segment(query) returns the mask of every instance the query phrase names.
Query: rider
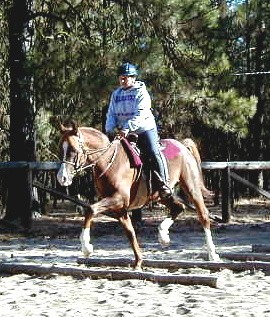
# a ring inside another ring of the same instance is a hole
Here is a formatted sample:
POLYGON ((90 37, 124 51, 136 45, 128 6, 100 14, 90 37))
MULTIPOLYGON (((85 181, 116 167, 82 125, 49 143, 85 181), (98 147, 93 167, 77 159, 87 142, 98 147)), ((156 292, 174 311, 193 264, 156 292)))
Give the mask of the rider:
POLYGON ((162 199, 167 199, 173 196, 171 190, 167 185, 165 164, 166 164, 162 158, 159 146, 159 138, 156 124, 154 116, 151 110, 151 99, 144 82, 135 80, 138 74, 137 67, 130 63, 123 63, 118 69, 117 75, 119 79, 120 87, 113 91, 111 97, 106 118, 105 131, 110 136, 115 134, 115 132, 122 137, 127 137, 129 132, 135 132, 138 136, 138 142, 137 144, 142 154, 144 154, 147 159, 147 163, 157 172, 155 179, 158 185, 159 194, 162 199))

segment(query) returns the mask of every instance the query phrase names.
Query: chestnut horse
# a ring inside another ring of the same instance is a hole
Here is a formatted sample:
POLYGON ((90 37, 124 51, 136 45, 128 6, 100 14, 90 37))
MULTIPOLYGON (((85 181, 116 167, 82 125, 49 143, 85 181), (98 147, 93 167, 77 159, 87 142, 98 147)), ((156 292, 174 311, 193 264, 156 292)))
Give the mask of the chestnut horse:
MULTIPOLYGON (((157 190, 150 193, 148 184, 140 168, 131 166, 130 161, 120 139, 116 139, 111 142, 105 134, 91 127, 78 127, 73 123, 66 127, 61 124, 60 148, 62 157, 62 163, 57 174, 57 179, 62 186, 69 186, 72 182, 74 175, 83 169, 92 168, 96 187, 100 197, 99 201, 91 204, 85 212, 83 227, 80 236, 82 251, 86 257, 93 252, 93 247, 90 241, 90 228, 93 217, 101 213, 105 213, 117 219, 123 227, 129 240, 135 256, 135 269, 141 269, 143 258, 129 214, 130 210, 137 209, 152 201, 158 201, 167 206, 170 211, 170 216, 164 219, 159 226, 159 242, 164 243, 169 243, 169 229, 180 212, 184 210, 184 206, 181 201, 175 198, 169 201, 162 201, 157 190)), ((219 260, 212 238, 208 211, 205 205, 203 195, 208 190, 204 187, 200 165, 200 157, 195 144, 191 139, 186 140, 187 147, 175 139, 165 139, 161 141, 163 147, 162 151, 168 163, 169 185, 172 189, 179 184, 195 207, 200 221, 204 229, 209 260, 219 260)))

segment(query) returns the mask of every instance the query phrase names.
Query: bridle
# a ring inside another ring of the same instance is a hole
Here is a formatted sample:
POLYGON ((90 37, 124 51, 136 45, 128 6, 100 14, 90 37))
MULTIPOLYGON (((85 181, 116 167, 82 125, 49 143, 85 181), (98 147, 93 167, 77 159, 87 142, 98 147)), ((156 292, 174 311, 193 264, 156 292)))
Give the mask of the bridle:
POLYGON ((107 166, 106 167, 98 177, 102 177, 112 165, 116 157, 118 150, 119 140, 116 139, 111 142, 106 146, 98 149, 93 149, 89 148, 85 149, 83 137, 81 133, 79 133, 79 152, 78 150, 75 156, 74 161, 69 161, 64 158, 61 162, 74 166, 74 169, 73 174, 75 175, 82 172, 84 170, 89 168, 93 170, 104 155, 111 147, 115 145, 115 147, 112 155, 107 166), (97 154, 99 155, 89 164, 85 164, 88 158, 97 154), (84 157, 81 163, 79 165, 80 159, 82 156, 84 157))

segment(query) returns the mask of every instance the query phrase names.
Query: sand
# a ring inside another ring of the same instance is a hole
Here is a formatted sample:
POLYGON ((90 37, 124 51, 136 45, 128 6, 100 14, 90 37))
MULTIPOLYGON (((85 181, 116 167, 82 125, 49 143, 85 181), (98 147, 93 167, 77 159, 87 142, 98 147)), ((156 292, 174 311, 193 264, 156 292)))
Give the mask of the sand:
MULTIPOLYGON (((173 274, 192 274, 217 276, 222 282, 218 288, 198 285, 161 284, 143 280, 131 280, 113 281, 106 279, 97 280, 54 274, 47 276, 32 276, 25 274, 4 274, 0 272, 0 297, 1 307, 0 316, 10 317, 19 316, 56 316, 74 317, 97 316, 102 317, 139 316, 185 316, 189 317, 232 316, 270 316, 270 277, 267 272, 255 271, 233 272, 229 270, 214 272, 197 268, 192 269, 181 269, 173 274)), ((34 221, 34 231, 29 235, 0 233, 0 263, 54 264, 70 267, 86 267, 76 263, 81 256, 79 240, 81 217, 54 218, 42 216, 34 221)), ((171 246, 163 247, 158 244, 156 226, 164 215, 147 213, 141 226, 136 229, 139 241, 146 259, 181 260, 202 260, 202 255, 205 251, 203 231, 194 217, 187 214, 180 218, 171 229, 171 246)), ((270 239, 270 224, 268 218, 268 207, 261 207, 252 214, 238 212, 231 224, 213 224, 213 236, 218 252, 250 252, 253 244, 266 244, 270 239)), ((96 221, 92 231, 92 241, 96 258, 134 258, 126 238, 118 224, 102 218, 96 221)), ((149 272, 162 272, 162 269, 144 268, 149 272)))

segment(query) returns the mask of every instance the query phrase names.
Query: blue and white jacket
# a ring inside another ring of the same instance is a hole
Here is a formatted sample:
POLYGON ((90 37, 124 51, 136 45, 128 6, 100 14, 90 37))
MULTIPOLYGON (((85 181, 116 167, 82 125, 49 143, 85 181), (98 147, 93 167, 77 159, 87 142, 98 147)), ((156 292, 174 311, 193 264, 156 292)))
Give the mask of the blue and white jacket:
POLYGON ((144 83, 140 81, 136 81, 134 86, 125 90, 121 87, 113 91, 111 96, 107 114, 105 129, 107 133, 113 132, 115 128, 121 129, 125 132, 132 132, 141 133, 148 130, 156 129, 155 119, 151 110, 151 99, 149 94, 144 83))

